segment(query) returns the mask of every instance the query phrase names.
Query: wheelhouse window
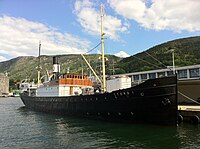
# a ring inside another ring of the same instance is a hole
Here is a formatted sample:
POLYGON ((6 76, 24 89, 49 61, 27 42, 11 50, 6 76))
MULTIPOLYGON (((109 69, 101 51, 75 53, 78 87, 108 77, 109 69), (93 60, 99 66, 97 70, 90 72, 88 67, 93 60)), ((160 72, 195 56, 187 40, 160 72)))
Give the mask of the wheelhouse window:
POLYGON ((178 78, 181 79, 183 78, 187 78, 187 70, 178 70, 178 78))
POLYGON ((149 73, 149 79, 153 79, 156 78, 156 73, 149 73))
POLYGON ((190 69, 189 72, 190 78, 196 78, 200 77, 199 70, 199 68, 194 68, 196 69, 190 69))

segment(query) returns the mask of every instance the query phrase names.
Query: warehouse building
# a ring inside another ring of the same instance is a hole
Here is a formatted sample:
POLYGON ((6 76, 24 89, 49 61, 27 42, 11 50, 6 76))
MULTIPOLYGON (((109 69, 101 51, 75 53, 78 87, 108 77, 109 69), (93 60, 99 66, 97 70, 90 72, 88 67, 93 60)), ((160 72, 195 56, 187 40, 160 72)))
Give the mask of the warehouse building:
POLYGON ((9 80, 8 76, 2 73, 0 73, 0 97, 4 97, 8 96, 9 92, 9 80))

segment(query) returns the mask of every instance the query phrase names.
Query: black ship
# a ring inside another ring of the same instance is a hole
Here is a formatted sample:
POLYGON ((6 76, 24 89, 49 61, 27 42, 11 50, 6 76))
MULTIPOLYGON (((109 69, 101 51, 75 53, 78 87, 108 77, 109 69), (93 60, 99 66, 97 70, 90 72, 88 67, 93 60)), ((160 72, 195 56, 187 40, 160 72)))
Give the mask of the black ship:
MULTIPOLYGON (((118 88, 109 92, 106 91, 105 65, 104 50, 104 38, 103 27, 101 27, 101 35, 102 57, 102 70, 103 74, 102 89, 103 92, 93 92, 93 88, 91 80, 86 76, 81 75, 69 74, 60 75, 59 71, 60 67, 57 57, 54 57, 53 62, 53 74, 48 81, 43 83, 43 85, 37 88, 35 95, 24 93, 20 95, 21 98, 26 107, 34 110, 52 113, 57 113, 61 114, 68 115, 113 121, 126 122, 137 122, 157 124, 170 125, 177 125, 177 77, 175 76, 152 79, 150 79, 138 85, 131 87, 118 88)), ((103 12, 103 7, 101 7, 101 12, 103 12)), ((101 19, 103 16, 101 14, 101 19)))
POLYGON ((61 75, 55 70, 59 70, 59 66, 58 61, 56 57, 54 57, 54 74, 50 81, 43 84, 43 86, 37 88, 36 95, 31 95, 26 92, 20 95, 22 100, 26 107, 33 110, 52 113, 56 113, 81 117, 85 117, 89 118, 125 122, 137 122, 157 124, 170 125, 177 125, 177 80, 176 76, 167 77, 152 79, 150 79, 140 84, 133 87, 122 89, 116 90, 111 92, 99 93, 91 93, 92 87, 91 81, 85 76, 68 74, 61 75), (81 89, 79 91, 76 89, 81 89), (65 88, 65 91, 62 89, 65 88))

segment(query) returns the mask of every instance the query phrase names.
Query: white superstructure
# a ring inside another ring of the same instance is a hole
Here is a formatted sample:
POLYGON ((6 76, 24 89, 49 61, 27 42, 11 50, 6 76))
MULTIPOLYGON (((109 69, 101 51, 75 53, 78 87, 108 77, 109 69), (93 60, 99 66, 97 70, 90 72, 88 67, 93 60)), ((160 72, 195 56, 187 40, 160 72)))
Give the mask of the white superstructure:
POLYGON ((49 96, 53 97, 64 96, 70 96, 84 94, 82 95, 90 94, 94 91, 93 90, 91 79, 90 81, 87 76, 76 75, 66 74, 64 75, 63 75, 57 80, 53 80, 45 83, 36 90, 36 96, 45 97, 49 96))
POLYGON ((131 86, 131 78, 124 76, 122 77, 112 78, 111 80, 107 80, 106 83, 107 88, 107 92, 110 92, 121 89, 130 88, 131 86))

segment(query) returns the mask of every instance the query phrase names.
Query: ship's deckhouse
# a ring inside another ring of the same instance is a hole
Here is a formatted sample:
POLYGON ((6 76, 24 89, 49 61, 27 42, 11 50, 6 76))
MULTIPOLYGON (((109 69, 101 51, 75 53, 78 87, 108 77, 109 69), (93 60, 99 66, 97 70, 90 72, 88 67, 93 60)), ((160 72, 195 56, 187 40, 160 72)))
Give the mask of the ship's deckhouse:
POLYGON ((87 78, 89 77, 85 76, 72 74, 64 74, 66 75, 61 75, 59 79, 55 80, 52 80, 43 84, 43 86, 39 87, 36 91, 36 96, 68 96, 77 95, 84 94, 82 95, 90 94, 93 92, 92 81, 87 78))

